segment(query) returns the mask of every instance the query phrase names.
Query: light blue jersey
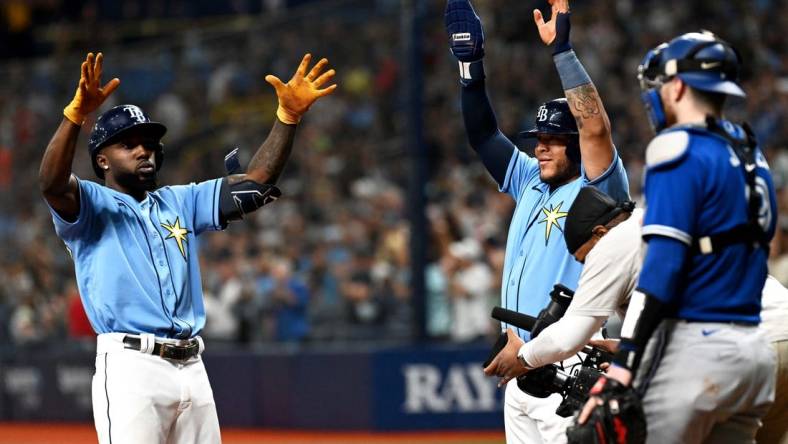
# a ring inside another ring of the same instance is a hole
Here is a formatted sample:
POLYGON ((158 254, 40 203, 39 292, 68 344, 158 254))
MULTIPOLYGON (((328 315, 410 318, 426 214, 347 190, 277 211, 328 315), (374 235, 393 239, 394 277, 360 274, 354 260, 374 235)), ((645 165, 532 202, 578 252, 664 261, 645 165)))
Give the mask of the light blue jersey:
POLYGON ((222 229, 219 217, 219 197, 221 178, 196 184, 164 187, 150 193, 141 203, 128 195, 89 181, 79 180, 80 204, 78 219, 72 223, 64 220, 50 207, 57 234, 67 245, 74 261, 78 287, 88 317, 96 333, 122 332, 136 334, 147 333, 170 338, 189 338, 198 334, 206 324, 196 236, 206 231, 222 229))
MULTIPOLYGON (((592 181, 588 180, 584 172, 576 179, 551 191, 549 185, 540 180, 538 161, 519 150, 515 150, 509 164, 505 179, 500 189, 513 197, 517 204, 509 227, 501 291, 502 305, 506 308, 535 317, 550 301, 549 294, 555 284, 560 283, 572 289, 576 287, 583 266, 568 252, 563 235, 563 227, 568 210, 582 187, 589 185, 595 186, 618 201, 629 200, 627 176, 617 151, 609 168, 599 177, 592 181)), ((531 335, 525 330, 517 329, 519 335, 527 341, 531 335)))

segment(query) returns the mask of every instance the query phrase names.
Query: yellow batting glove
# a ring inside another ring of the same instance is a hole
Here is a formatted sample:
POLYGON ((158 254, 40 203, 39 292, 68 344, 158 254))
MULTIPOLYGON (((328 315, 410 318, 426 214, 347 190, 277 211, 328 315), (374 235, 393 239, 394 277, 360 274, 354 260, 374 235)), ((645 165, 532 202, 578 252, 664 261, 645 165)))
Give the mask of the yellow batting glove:
POLYGON ((102 87, 100 85, 103 61, 103 54, 99 53, 94 57, 94 53, 88 53, 81 67, 81 78, 73 100, 64 109, 63 113, 66 118, 77 125, 82 125, 86 115, 96 110, 119 85, 121 81, 115 77, 102 87))
POLYGON ((319 88, 335 75, 335 71, 331 69, 321 74, 321 72, 328 63, 328 59, 322 58, 307 74, 307 68, 311 60, 311 54, 305 54, 294 76, 286 84, 274 75, 267 75, 264 79, 275 88, 278 100, 277 118, 285 124, 297 124, 303 115, 316 100, 330 94, 336 89, 337 85, 333 84, 325 89, 319 88))

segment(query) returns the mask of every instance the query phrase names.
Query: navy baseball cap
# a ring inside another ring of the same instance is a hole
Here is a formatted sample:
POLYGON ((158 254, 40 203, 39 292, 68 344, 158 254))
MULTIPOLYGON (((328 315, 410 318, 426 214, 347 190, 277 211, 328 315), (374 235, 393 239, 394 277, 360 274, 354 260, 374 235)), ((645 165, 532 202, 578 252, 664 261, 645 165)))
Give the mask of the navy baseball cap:
POLYGON ((520 137, 525 138, 535 138, 540 134, 575 136, 579 134, 576 121, 570 110, 567 99, 560 98, 543 103, 539 108, 535 117, 533 128, 519 133, 520 137))

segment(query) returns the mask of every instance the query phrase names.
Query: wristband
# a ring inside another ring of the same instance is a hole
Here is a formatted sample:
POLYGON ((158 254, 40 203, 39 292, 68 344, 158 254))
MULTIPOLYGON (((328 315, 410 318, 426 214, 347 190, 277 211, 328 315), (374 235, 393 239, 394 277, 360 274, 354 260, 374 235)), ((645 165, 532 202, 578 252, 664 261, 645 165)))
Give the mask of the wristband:
POLYGON ((282 123, 290 125, 294 125, 300 123, 301 116, 287 110, 281 106, 279 106, 276 113, 277 117, 282 123))
POLYGON ((571 50, 572 48, 569 38, 570 30, 570 12, 558 13, 556 19, 556 34, 554 42, 554 50, 553 55, 555 55, 571 50))
POLYGON ((473 62, 465 62, 459 61, 460 81, 463 86, 469 86, 481 80, 485 79, 485 75, 483 62, 481 59, 473 62))
POLYGON ((78 112, 75 107, 70 104, 63 109, 63 114, 68 120, 77 125, 80 126, 84 123, 85 116, 78 112))

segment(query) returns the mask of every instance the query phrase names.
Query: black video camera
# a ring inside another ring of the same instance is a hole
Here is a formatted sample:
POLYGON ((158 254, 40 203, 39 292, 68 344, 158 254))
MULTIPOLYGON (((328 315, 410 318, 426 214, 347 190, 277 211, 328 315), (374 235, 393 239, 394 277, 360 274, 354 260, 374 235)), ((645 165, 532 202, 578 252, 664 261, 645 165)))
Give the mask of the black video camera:
MULTIPOLYGON (((587 345, 583 350, 586 355, 579 369, 570 374, 564 371, 556 364, 547 365, 530 371, 517 379, 518 388, 535 397, 544 398, 558 392, 564 399, 555 412, 560 416, 567 417, 583 406, 588 397, 588 392, 601 374, 600 364, 612 361, 613 354, 587 345)), ((535 338, 542 330, 562 317, 571 302, 574 292, 561 284, 556 284, 550 294, 551 301, 545 309, 541 310, 536 318, 496 306, 492 312, 492 317, 500 321, 531 332, 531 337, 535 338)), ((506 332, 503 332, 495 344, 484 366, 488 365, 506 344, 507 340, 506 332)))

